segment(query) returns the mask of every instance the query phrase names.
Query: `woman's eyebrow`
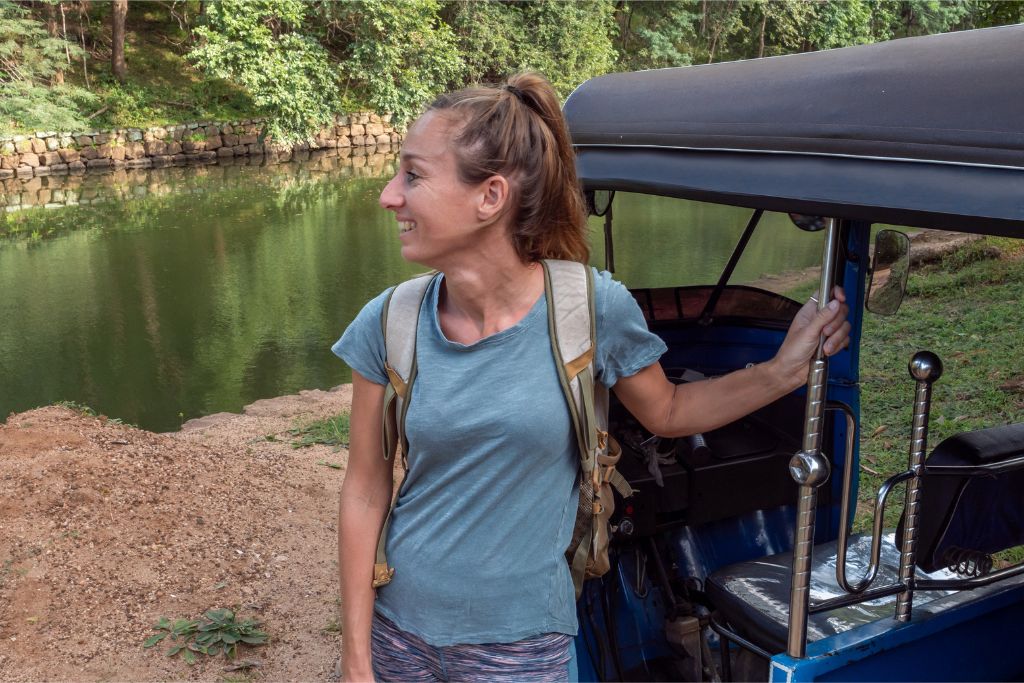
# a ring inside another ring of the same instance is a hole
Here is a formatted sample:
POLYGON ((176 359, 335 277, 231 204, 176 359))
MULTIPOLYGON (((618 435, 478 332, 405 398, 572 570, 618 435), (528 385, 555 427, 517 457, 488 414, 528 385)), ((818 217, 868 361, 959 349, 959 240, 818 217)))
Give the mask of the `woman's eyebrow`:
POLYGON ((425 157, 423 157, 414 153, 402 151, 400 154, 400 159, 404 161, 425 161, 425 157))

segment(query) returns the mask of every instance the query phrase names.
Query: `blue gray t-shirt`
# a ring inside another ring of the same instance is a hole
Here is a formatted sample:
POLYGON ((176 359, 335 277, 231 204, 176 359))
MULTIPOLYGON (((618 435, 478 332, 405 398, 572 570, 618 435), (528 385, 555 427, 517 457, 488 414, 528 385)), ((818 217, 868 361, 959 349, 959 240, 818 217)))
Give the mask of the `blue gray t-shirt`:
MULTIPOLYGON (((577 633, 573 586, 564 552, 570 540, 576 514, 578 453, 568 408, 556 372, 549 339, 546 302, 543 295, 518 324, 467 346, 444 338, 437 317, 440 276, 429 286, 421 311, 416 346, 418 370, 405 425, 409 443, 409 471, 401 487, 385 547, 389 562, 396 570, 392 582, 378 590, 376 609, 399 627, 435 646, 513 641, 546 632, 577 633)), ((608 387, 657 361, 667 348, 647 327, 637 304, 625 287, 603 272, 595 276, 597 323, 596 378, 608 387)), ((331 349, 356 371, 373 382, 386 385, 385 350, 380 321, 386 291, 367 304, 331 349)))

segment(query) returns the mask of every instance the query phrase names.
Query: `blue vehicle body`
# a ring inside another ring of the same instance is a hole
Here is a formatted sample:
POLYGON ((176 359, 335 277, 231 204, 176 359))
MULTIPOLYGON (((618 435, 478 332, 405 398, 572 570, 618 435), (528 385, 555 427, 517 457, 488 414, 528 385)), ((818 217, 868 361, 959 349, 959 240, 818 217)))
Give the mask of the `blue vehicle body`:
MULTIPOLYGON (((841 513, 844 465, 859 471, 858 438, 850 438, 847 418, 860 425, 859 351, 871 263, 871 226, 884 223, 1024 238, 1024 25, 764 60, 606 76, 584 83, 564 106, 577 151, 579 176, 596 207, 596 192, 635 192, 832 218, 839 238, 834 284, 843 285, 850 305, 851 347, 828 363, 826 401, 841 410, 826 411, 823 453, 830 461, 832 475, 817 492, 812 524, 815 561, 835 552, 836 540, 854 515, 841 513)), ((744 569, 789 562, 797 532, 796 483, 768 474, 786 467, 779 450, 800 448, 799 431, 771 423, 785 412, 804 413, 802 392, 739 430, 790 431, 760 455, 719 454, 721 461, 685 460, 696 453, 674 445, 679 465, 660 489, 637 486, 636 502, 619 502, 616 560, 607 576, 588 582, 577 605, 581 629, 575 645, 580 680, 716 680, 747 645, 769 661, 738 673, 778 681, 845 680, 1022 680, 1024 661, 1016 626, 1024 622, 1024 575, 1007 569, 987 585, 915 589, 953 576, 910 567, 912 578, 899 577, 888 595, 864 604, 890 613, 897 594, 915 596, 908 620, 874 617, 805 639, 806 651, 794 647, 791 622, 788 645, 783 648, 756 624, 766 611, 735 609, 745 598, 718 603, 707 585, 742 585, 744 569), (699 637, 669 635, 668 631, 681 623, 701 625, 699 637), (735 614, 720 631, 709 615, 731 609, 735 614)), ((753 315, 683 315, 674 320, 648 319, 670 348, 661 364, 716 375, 771 358, 783 338, 785 326, 753 315)), ((992 433, 1002 460, 986 475, 994 479, 1011 470, 1024 470, 1023 425, 992 433)), ((810 606, 812 625, 847 618, 839 611, 817 613, 813 582, 810 606)), ((774 601, 787 586, 751 587, 748 598, 774 601)), ((905 552, 911 532, 902 528, 890 545, 905 552)), ((785 618, 792 608, 783 598, 773 618, 785 618)), ((641 305, 651 292, 634 292, 641 305)), ((855 502, 858 482, 849 482, 855 502)))

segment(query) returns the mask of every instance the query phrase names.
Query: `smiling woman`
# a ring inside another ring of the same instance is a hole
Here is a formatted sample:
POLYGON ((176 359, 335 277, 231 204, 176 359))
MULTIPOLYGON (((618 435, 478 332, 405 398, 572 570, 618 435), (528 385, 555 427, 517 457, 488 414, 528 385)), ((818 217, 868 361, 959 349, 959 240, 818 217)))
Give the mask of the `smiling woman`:
POLYGON ((569 405, 570 365, 553 364, 553 347, 561 349, 560 312, 552 269, 580 273, 573 312, 592 310, 582 387, 583 402, 596 401, 592 381, 614 390, 623 404, 649 431, 664 435, 690 434, 723 425, 784 395, 802 383, 822 332, 830 355, 846 347, 848 327, 841 289, 832 305, 819 313, 811 301, 801 310, 774 360, 711 381, 674 386, 657 362, 666 347, 648 328, 633 296, 609 275, 581 267, 587 258, 586 217, 569 138, 554 91, 542 77, 524 73, 499 88, 476 88, 440 97, 408 131, 398 172, 381 193, 380 205, 396 214, 403 257, 436 270, 412 300, 388 290, 366 305, 333 349, 354 371, 349 465, 341 496, 339 530, 341 585, 344 601, 345 675, 348 680, 407 680, 452 676, 455 669, 488 680, 565 680, 570 677, 571 637, 578 631, 573 597, 597 548, 601 521, 591 522, 579 533, 578 519, 601 513, 596 487, 580 486, 579 474, 614 451, 598 430, 593 451, 585 436, 594 420, 569 405), (389 438, 396 426, 407 472, 393 508, 389 438), (385 338, 381 322, 392 334, 392 304, 413 323, 406 339, 385 338), (412 345, 414 374, 407 373, 393 354, 394 343, 412 345), (397 392, 403 407, 393 418, 390 410, 397 392), (374 553, 380 535, 384 553, 374 553))

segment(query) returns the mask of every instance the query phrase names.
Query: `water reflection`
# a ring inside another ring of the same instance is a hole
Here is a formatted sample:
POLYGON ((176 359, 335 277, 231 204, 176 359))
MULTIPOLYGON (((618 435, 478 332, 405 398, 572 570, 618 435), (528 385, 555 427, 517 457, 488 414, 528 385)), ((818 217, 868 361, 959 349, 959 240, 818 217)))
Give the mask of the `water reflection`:
MULTIPOLYGON (((376 204, 379 193, 394 168, 394 152, 344 157, 336 152, 311 155, 306 161, 272 165, 224 164, 194 168, 165 168, 80 177, 44 178, 38 187, 17 186, 17 204, 4 185, 5 212, 0 234, 0 341, 0 410, 3 414, 61 400, 75 400, 110 415, 155 430, 176 429, 182 420, 222 410, 237 410, 256 399, 348 381, 347 369, 329 351, 329 346, 366 301, 386 287, 421 270, 401 260, 395 221, 376 204)), ((653 286, 715 280, 748 216, 745 210, 622 195, 615 202, 616 259, 620 277, 630 285, 653 286)), ((787 226, 773 224, 740 265, 738 280, 815 261, 821 242, 787 226)), ((599 220, 594 221, 595 264, 603 263, 599 220)))

